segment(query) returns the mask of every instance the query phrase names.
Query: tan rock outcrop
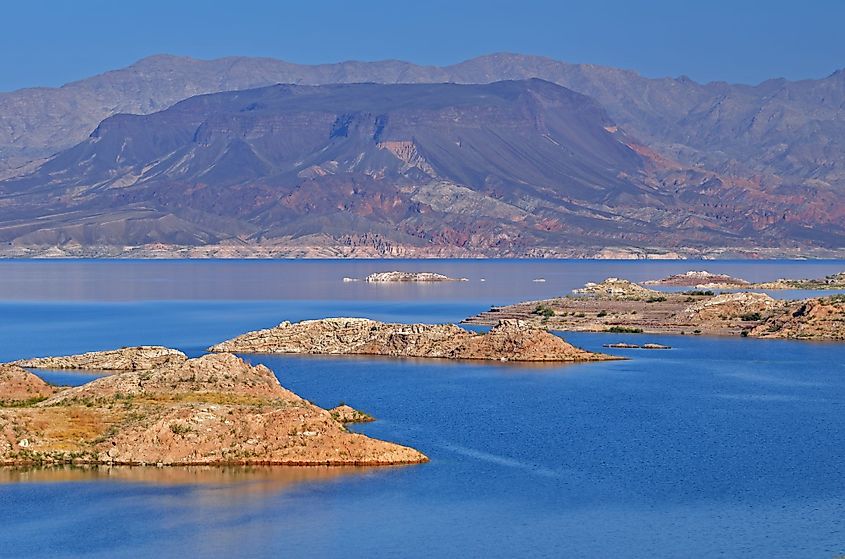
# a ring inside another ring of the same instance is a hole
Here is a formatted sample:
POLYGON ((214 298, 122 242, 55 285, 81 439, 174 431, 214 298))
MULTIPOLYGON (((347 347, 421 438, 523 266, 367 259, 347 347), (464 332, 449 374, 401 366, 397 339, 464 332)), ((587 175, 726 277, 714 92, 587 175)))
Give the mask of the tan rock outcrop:
POLYGON ((845 296, 830 297, 809 299, 792 303, 785 311, 770 317, 762 324, 756 327, 749 334, 753 336, 764 338, 814 339, 837 340, 845 340, 845 296))
POLYGON ((211 347, 209 351, 241 353, 353 354, 404 357, 496 360, 511 361, 591 361, 613 358, 579 349, 541 328, 519 321, 503 320, 486 334, 471 332, 451 324, 407 324, 385 323, 363 318, 330 318, 318 320, 309 320, 296 323, 284 322, 274 328, 250 332, 211 347))
POLYGON ((327 411, 312 404, 280 386, 273 372, 262 366, 252 366, 231 354, 214 354, 148 370, 124 372, 98 379, 86 385, 66 390, 34 406, 0 409, 0 463, 18 464, 27 462, 184 465, 251 464, 299 465, 381 465, 424 462, 428 459, 416 450, 350 432, 327 411))
POLYGON ((717 286, 738 287, 742 287, 750 285, 748 281, 730 276, 725 274, 716 274, 704 270, 700 271, 690 271, 680 274, 675 274, 659 280, 651 280, 643 282, 643 285, 656 285, 677 286, 696 287, 701 288, 717 286))
POLYGON ((365 423, 374 421, 374 418, 368 414, 355 409, 348 405, 342 404, 328 410, 333 418, 341 423, 365 423))
POLYGON ((572 292, 581 295, 588 295, 606 299, 619 300, 641 300, 661 296, 660 292, 642 287, 628 280, 612 277, 598 283, 588 283, 582 288, 577 289, 572 292))
POLYGON ((762 317, 784 308, 784 302, 777 300, 766 294, 760 293, 739 292, 721 294, 689 306, 685 310, 686 315, 692 320, 706 321, 719 319, 723 317, 731 318, 758 314, 762 317))
POLYGON ((163 366, 179 364, 187 360, 187 355, 177 350, 159 346, 137 346, 105 351, 99 351, 67 356, 26 359, 15 361, 14 364, 23 367, 41 369, 67 369, 113 371, 124 371, 147 370, 163 366))
POLYGON ((55 392, 54 388, 32 373, 15 365, 7 364, 0 364, 0 406, 7 405, 14 405, 22 403, 31 402, 49 397, 55 392))

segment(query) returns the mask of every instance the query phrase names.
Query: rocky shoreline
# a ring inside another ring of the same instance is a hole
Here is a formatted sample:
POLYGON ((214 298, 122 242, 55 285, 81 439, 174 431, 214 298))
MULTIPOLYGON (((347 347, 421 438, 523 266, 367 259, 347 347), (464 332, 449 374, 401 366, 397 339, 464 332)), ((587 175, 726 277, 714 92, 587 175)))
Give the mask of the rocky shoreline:
POLYGON ((669 334, 695 334, 812 340, 845 340, 845 296, 837 295, 792 301, 775 299, 763 293, 741 292, 717 294, 711 291, 663 292, 648 289, 624 279, 609 278, 603 282, 588 284, 574 295, 497 307, 468 318, 463 322, 478 325, 491 325, 503 320, 519 320, 526 323, 562 331, 669 334))
MULTIPOLYGON (((142 368, 121 370, 78 387, 61 389, 46 384, 36 375, 14 364, 0 365, 0 393, 7 399, 0 407, 0 465, 51 464, 88 464, 172 466, 227 465, 341 466, 381 466, 427 462, 427 457, 414 449, 348 431, 343 423, 370 417, 348 407, 339 412, 322 409, 280 386, 273 372, 261 365, 252 366, 232 354, 220 353, 142 368)), ((100 353, 130 363, 137 347, 100 353)), ((90 362, 92 355, 62 357, 69 362, 90 362)))
POLYGON ((296 323, 284 322, 273 328, 250 332, 212 346, 208 351, 239 353, 275 353, 329 355, 373 355, 399 357, 538 362, 562 362, 611 360, 619 358, 577 348, 547 331, 543 326, 519 320, 496 321, 489 332, 481 334, 450 324, 390 324, 362 318, 329 318, 318 320, 308 320, 296 323))

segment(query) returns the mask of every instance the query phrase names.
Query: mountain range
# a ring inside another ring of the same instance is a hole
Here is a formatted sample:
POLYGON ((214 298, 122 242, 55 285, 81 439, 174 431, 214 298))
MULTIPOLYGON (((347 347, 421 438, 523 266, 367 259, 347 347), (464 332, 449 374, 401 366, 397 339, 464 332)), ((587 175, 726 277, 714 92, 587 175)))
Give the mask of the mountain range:
POLYGON ((452 255, 592 255, 613 247, 698 255, 721 251, 808 254, 845 248, 845 71, 820 80, 771 80, 755 86, 646 78, 630 71, 501 53, 442 68, 393 61, 304 66, 267 59, 235 58, 206 61, 166 56, 151 57, 126 68, 56 88, 0 93, 0 240, 10 247, 93 246, 274 247, 283 254, 452 255))

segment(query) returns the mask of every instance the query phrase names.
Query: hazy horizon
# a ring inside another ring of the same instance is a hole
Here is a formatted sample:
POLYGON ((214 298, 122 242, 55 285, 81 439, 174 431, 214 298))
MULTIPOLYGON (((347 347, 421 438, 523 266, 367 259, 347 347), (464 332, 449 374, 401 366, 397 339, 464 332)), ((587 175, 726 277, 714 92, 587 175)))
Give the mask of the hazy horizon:
POLYGON ((507 2, 471 0, 456 6, 440 1, 427 4, 425 10, 410 13, 391 3, 377 0, 351 10, 338 0, 327 0, 292 6, 259 0, 241 3, 235 12, 222 3, 212 4, 189 0, 176 5, 155 0, 141 4, 116 4, 95 0, 68 5, 54 0, 5 7, 6 21, 28 24, 10 26, 0 39, 3 51, 14 53, 0 61, 0 92, 32 87, 54 87, 125 66, 151 55, 162 54, 208 59, 235 56, 275 58, 302 65, 350 61, 400 60, 422 65, 442 66, 493 53, 506 52, 549 57, 561 61, 630 69, 648 77, 677 77, 685 75, 698 82, 722 81, 752 85, 776 77, 794 80, 824 77, 845 66, 845 44, 838 40, 838 24, 845 16, 845 5, 829 0, 815 0, 798 7, 786 2, 747 2, 738 7, 724 0, 701 5, 683 5, 665 0, 654 0, 645 6, 614 0, 587 5, 571 2, 552 3, 528 0, 516 7, 507 2))

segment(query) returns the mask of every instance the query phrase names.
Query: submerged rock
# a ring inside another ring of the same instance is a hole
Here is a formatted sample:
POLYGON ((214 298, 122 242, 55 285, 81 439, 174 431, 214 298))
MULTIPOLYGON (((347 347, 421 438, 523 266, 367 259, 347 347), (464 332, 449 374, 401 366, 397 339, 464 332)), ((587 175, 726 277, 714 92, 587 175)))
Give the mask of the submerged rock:
POLYGON ((428 459, 417 450, 349 432, 325 410, 314 405, 280 386, 274 374, 264 366, 252 366, 232 354, 215 354, 145 370, 129 371, 98 379, 86 385, 65 390, 34 406, 0 409, 0 464, 19 464, 28 462, 181 465, 255 464, 297 465, 381 465, 424 462, 428 459))
POLYGON ((187 360, 187 356, 179 350, 158 346, 138 346, 136 347, 127 347, 115 350, 89 352, 75 355, 17 360, 13 364, 23 367, 39 369, 67 369, 113 371, 124 371, 147 370, 162 366, 177 365, 187 360))
POLYGON ((543 329, 515 320, 502 320, 486 334, 475 333, 451 324, 407 324, 385 323, 363 318, 328 318, 319 320, 309 320, 296 323, 284 322, 274 328, 250 332, 211 347, 209 351, 220 352, 250 353, 347 354, 432 358, 498 360, 509 361, 591 361, 609 359, 614 357, 579 349, 543 329))

